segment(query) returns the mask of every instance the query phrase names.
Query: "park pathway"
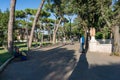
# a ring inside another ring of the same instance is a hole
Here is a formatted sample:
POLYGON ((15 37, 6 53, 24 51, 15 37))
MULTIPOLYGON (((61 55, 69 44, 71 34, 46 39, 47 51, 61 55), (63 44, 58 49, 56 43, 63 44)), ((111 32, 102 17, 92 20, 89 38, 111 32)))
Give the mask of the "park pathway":
POLYGON ((79 43, 77 43, 73 45, 58 46, 46 48, 39 49, 33 50, 29 53, 29 59, 26 61, 17 61, 13 60, 0 75, 0 80, 120 80, 120 75, 119 77, 120 71, 120 57, 110 56, 108 54, 94 53, 89 53, 91 52, 85 53, 79 53, 79 43))

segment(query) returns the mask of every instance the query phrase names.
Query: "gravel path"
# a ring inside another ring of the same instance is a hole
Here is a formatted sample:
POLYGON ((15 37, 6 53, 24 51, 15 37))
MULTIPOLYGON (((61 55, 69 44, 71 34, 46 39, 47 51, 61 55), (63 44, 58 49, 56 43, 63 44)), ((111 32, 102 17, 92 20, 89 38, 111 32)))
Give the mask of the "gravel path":
POLYGON ((79 53, 79 43, 75 43, 77 44, 73 45, 59 46, 46 48, 38 49, 31 51, 28 57, 30 58, 26 61, 15 61, 17 60, 12 61, 0 75, 0 80, 120 80, 119 73, 120 75, 120 57, 109 56, 108 54, 94 53, 89 53, 91 52, 85 53, 79 53))

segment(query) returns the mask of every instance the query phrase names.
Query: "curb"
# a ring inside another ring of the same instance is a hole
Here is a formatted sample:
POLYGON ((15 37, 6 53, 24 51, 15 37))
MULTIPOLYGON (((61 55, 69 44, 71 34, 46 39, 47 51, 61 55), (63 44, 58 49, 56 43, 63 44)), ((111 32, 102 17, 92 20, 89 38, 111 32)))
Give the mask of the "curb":
POLYGON ((10 58, 0 66, 0 72, 2 72, 5 67, 14 57, 12 57, 10 58))

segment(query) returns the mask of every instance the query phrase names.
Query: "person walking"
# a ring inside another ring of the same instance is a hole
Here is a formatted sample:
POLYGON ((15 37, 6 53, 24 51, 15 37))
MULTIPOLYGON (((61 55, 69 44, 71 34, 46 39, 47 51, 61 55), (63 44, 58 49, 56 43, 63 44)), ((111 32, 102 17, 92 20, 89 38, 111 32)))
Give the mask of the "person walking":
POLYGON ((80 36, 80 52, 84 52, 84 46, 85 40, 83 34, 81 38, 80 36))

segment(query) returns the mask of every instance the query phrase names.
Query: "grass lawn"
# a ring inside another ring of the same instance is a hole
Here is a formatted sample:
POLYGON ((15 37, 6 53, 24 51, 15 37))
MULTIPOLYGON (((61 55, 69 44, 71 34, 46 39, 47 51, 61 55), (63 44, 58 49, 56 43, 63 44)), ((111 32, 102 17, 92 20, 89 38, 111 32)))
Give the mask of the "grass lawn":
MULTIPOLYGON (((18 42, 14 44, 18 47, 19 47, 20 51, 27 51, 27 43, 25 42, 18 42)), ((32 48, 37 47, 41 44, 38 42, 33 42, 32 44, 32 48)), ((53 45, 51 44, 53 43, 46 42, 42 43, 43 48, 44 47, 49 45, 53 45)))
POLYGON ((0 65, 2 65, 5 61, 11 57, 12 57, 12 55, 8 53, 8 51, 0 47, 0 65))
MULTIPOLYGON (((12 57, 12 55, 8 53, 8 51, 1 47, 0 48, 0 65, 1 65, 7 60, 11 57, 12 57)), ((24 42, 18 42, 14 44, 18 47, 19 47, 20 51, 27 51, 27 44, 24 42)), ((37 43, 33 42, 32 45, 32 47, 35 47, 37 45, 38 47, 39 43, 37 43)), ((51 43, 42 43, 43 46, 51 45, 51 43)))
POLYGON ((27 44, 24 42, 19 42, 15 43, 15 46, 19 47, 20 51, 27 51, 27 44))

